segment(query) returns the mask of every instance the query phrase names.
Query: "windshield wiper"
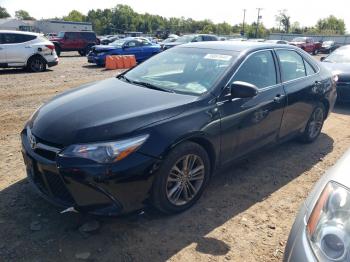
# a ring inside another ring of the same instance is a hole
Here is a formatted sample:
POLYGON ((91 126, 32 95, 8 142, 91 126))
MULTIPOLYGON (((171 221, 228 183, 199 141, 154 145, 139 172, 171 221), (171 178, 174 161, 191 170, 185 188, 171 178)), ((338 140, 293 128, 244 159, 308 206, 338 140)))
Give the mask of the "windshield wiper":
POLYGON ((127 78, 124 74, 121 74, 117 76, 118 79, 122 79, 129 83, 133 82, 127 78))
POLYGON ((164 88, 156 86, 152 84, 147 82, 137 81, 131 81, 131 83, 138 85, 143 86, 147 88, 157 90, 166 92, 175 93, 174 91, 164 88))

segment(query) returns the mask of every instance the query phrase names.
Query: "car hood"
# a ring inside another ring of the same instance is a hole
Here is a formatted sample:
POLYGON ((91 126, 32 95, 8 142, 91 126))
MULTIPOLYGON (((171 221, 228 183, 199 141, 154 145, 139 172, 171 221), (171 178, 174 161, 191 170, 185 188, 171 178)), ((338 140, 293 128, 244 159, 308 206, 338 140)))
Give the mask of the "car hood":
POLYGON ((29 122, 29 126, 36 137, 48 143, 59 146, 66 146, 71 144, 113 140, 148 125, 163 120, 173 117, 182 113, 190 104, 199 98, 194 96, 170 93, 146 88, 141 86, 129 84, 116 78, 112 78, 103 81, 92 83, 62 94, 56 97, 44 105, 37 111, 29 122))
POLYGON ((334 181, 350 189, 350 179, 349 175, 350 163, 350 150, 348 150, 337 162, 333 167, 326 171, 326 172, 318 181, 308 197, 305 202, 306 206, 310 213, 318 200, 320 195, 328 182, 334 181))
POLYGON ((338 63, 322 62, 322 64, 334 74, 338 75, 338 81, 341 82, 350 82, 350 63, 338 63))

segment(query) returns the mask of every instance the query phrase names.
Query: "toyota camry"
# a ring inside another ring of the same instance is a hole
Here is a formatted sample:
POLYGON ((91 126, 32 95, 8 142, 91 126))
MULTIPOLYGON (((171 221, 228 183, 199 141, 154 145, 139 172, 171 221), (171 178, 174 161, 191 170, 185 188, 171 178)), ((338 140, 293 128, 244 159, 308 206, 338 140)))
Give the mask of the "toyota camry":
POLYGON ((307 143, 315 141, 320 134, 324 121, 333 107, 336 97, 335 80, 331 73, 301 49, 292 46, 249 42, 226 42, 191 43, 172 48, 155 56, 134 68, 113 78, 85 85, 59 95, 39 108, 27 122, 21 134, 23 154, 29 180, 44 198, 63 207, 95 214, 114 215, 140 209, 146 205, 151 205, 166 213, 176 213, 188 209, 199 199, 215 171, 258 149, 294 138, 307 143))

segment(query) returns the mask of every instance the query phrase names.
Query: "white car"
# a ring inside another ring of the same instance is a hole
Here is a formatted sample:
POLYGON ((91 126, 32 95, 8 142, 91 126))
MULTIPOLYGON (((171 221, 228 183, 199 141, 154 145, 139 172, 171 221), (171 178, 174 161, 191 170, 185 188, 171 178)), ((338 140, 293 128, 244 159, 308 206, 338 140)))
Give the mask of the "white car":
POLYGON ((0 68, 15 67, 24 67, 33 72, 41 72, 46 70, 47 66, 50 67, 58 64, 58 58, 56 53, 54 44, 40 34, 28 32, 0 30, 0 68))

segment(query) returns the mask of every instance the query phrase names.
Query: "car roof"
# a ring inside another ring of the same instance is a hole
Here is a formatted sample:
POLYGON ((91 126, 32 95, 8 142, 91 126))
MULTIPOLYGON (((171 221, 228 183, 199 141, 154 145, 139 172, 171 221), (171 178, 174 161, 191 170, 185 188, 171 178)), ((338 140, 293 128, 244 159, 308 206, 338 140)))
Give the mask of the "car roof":
POLYGON ((298 50, 299 48, 295 47, 291 45, 281 44, 275 44, 260 42, 238 41, 210 41, 206 42, 198 42, 190 43, 179 46, 179 48, 202 48, 222 50, 232 51, 236 51, 238 52, 254 50, 259 49, 264 49, 281 47, 298 50))
POLYGON ((17 34, 30 35, 38 36, 42 35, 40 33, 30 32, 24 31, 8 30, 0 30, 0 33, 13 33, 17 34))

